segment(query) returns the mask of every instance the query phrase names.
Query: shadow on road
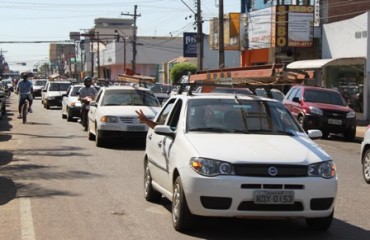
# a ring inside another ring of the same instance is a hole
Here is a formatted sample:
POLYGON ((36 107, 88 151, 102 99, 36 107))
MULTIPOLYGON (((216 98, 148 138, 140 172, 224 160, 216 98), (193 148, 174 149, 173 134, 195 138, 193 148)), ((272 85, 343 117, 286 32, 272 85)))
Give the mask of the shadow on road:
MULTIPOLYGON (((295 239, 306 240, 318 239, 323 240, 345 240, 370 239, 370 232, 359 227, 338 219, 334 219, 331 226, 328 231, 324 232, 316 231, 308 229, 303 219, 276 219, 228 218, 196 217, 194 221, 194 229, 184 233, 192 237, 211 240, 224 239, 231 239, 236 240, 240 239, 277 240, 295 239)), ((158 205, 161 205, 171 213, 171 202, 164 197, 158 205)))
POLYGON ((0 177, 0 205, 3 205, 7 203, 16 197, 16 194, 17 190, 16 186, 12 180, 4 177, 0 177))

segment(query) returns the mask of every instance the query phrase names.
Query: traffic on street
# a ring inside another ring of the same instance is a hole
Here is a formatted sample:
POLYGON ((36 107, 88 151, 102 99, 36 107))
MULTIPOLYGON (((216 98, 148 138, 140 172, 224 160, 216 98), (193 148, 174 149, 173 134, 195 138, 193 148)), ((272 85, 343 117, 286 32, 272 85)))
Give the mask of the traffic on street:
POLYGON ((17 95, 12 95, 7 101, 8 112, 0 123, 0 165, 0 213, 2 217, 0 223, 0 239, 246 239, 284 239, 288 238, 303 239, 367 239, 370 235, 370 212, 366 210, 370 193, 361 173, 360 144, 362 139, 358 137, 353 141, 345 141, 342 137, 333 135, 328 139, 313 140, 328 153, 335 162, 338 180, 338 189, 335 204, 335 214, 330 228, 325 232, 309 230, 302 219, 226 218, 212 217, 196 219, 197 225, 184 233, 179 232, 174 229, 171 222, 171 202, 162 197, 155 205, 145 200, 144 173, 143 163, 145 146, 142 142, 122 141, 114 141, 104 147, 97 147, 95 143, 88 140, 88 134, 77 121, 67 121, 62 118, 62 108, 56 107, 44 108, 39 97, 34 100, 33 113, 28 114, 28 123, 24 124, 17 117, 17 95))

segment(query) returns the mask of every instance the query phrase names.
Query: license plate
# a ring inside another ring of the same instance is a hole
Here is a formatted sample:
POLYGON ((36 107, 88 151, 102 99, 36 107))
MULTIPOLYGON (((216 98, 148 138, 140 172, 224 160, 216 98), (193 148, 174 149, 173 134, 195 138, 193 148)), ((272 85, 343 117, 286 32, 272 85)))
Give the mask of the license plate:
POLYGON ((145 126, 143 125, 129 125, 128 127, 127 125, 127 130, 130 131, 145 131, 145 126))
POLYGON ((337 125, 342 125, 342 120, 338 119, 328 119, 328 123, 330 124, 337 125))
POLYGON ((255 191, 254 194, 254 203, 257 204, 293 204, 294 202, 294 192, 292 191, 255 191))

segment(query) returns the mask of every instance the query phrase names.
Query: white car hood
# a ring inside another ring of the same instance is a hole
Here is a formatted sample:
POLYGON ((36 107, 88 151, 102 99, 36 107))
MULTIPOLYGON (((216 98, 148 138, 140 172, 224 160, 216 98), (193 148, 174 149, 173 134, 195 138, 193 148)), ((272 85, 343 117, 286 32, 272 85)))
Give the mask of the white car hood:
POLYGON ((142 110, 143 112, 148 118, 153 119, 157 113, 160 109, 160 107, 156 107, 138 106, 99 106, 102 115, 111 116, 118 116, 137 117, 137 113, 134 111, 137 110, 137 111, 142 110))
POLYGON ((200 157, 222 160, 234 163, 269 163, 300 164, 305 165, 326 160, 331 160, 330 156, 308 137, 304 136, 268 135, 246 134, 224 134, 190 133, 185 135, 186 137, 198 153, 200 157))

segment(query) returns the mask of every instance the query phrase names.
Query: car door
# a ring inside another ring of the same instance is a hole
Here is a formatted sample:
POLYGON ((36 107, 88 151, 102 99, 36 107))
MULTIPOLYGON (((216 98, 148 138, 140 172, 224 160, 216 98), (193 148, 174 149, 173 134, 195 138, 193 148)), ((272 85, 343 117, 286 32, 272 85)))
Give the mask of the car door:
POLYGON ((67 113, 68 97, 69 99, 70 94, 72 91, 73 86, 70 86, 67 90, 66 94, 63 94, 62 103, 62 111, 63 115, 65 113, 67 113))
MULTIPOLYGON (((166 176, 168 173, 168 165, 165 157, 163 151, 164 151, 163 144, 166 143, 166 137, 161 135, 156 134, 153 129, 149 128, 146 141, 146 153, 148 158, 150 171, 152 176, 155 181, 159 181, 162 185, 165 182, 163 176, 166 176)), ((158 116, 153 120, 159 125, 165 125, 167 121, 168 116, 169 116, 176 101, 176 99, 170 99, 165 105, 162 109, 158 116)))
MULTIPOLYGON (((88 126, 95 126, 96 119, 99 118, 99 107, 98 107, 101 103, 101 99, 103 98, 104 90, 102 89, 100 89, 95 100, 90 103, 90 108, 88 114, 88 126)), ((91 127, 90 130, 96 134, 95 131, 95 127, 91 127)))

